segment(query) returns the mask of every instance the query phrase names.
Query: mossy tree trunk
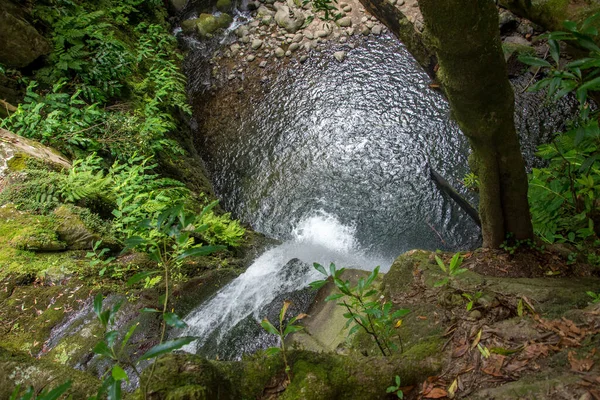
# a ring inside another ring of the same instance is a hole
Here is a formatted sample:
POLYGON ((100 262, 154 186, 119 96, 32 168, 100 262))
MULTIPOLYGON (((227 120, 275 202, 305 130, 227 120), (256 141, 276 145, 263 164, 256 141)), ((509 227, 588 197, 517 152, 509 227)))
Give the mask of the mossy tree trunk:
POLYGON ((533 236, 527 196, 527 179, 523 160, 514 124, 514 94, 508 79, 500 41, 497 9, 492 0, 419 0, 427 31, 427 35, 437 53, 439 66, 438 76, 444 87, 454 116, 464 134, 468 137, 473 153, 474 168, 480 179, 480 209, 484 246, 495 248, 502 244, 508 233, 513 233, 516 239, 527 239, 533 236))

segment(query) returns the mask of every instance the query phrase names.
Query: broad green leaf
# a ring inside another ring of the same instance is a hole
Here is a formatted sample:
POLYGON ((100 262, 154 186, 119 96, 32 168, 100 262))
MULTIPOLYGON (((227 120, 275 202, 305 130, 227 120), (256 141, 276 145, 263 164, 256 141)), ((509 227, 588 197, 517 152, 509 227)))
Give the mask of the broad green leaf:
POLYGON ((519 61, 527 65, 533 66, 544 67, 548 67, 548 68, 552 67, 550 63, 543 59, 531 56, 524 55, 520 55, 518 58, 519 61))
POLYGON ((180 348, 198 339, 195 337, 181 337, 176 339, 168 341, 158 345, 154 346, 138 359, 138 361, 155 358, 163 354, 171 352, 180 348))
POLYGON ((334 263, 331 263, 329 269, 330 267, 330 272, 331 276, 336 276, 336 268, 334 263))
POLYGON ((447 273, 447 269, 442 259, 436 255, 435 258, 436 261, 438 265, 443 271, 443 272, 447 273))
POLYGON ((171 312, 163 313, 163 317, 167 325, 180 329, 187 327, 187 325, 185 322, 181 320, 177 314, 171 312))
POLYGON ((102 294, 100 293, 99 293, 95 296, 94 301, 94 311, 98 318, 100 318, 102 312, 103 298, 102 294))
POLYGON ((285 337, 289 334, 294 333, 300 331, 304 329, 304 327, 299 325, 287 325, 285 329, 283 335, 285 337))
POLYGON ((438 281, 434 283, 434 287, 440 287, 445 285, 448 284, 449 280, 450 279, 446 278, 445 279, 438 281))
POLYGON ((128 342, 135 331, 139 324, 139 322, 138 322, 133 325, 130 328, 121 343, 121 352, 123 351, 128 342))
POLYGON ((317 290, 323 287, 327 282, 326 280, 319 280, 309 283, 309 285, 310 287, 317 290))
POLYGON ((344 297, 344 294, 337 293, 339 294, 333 294, 326 297, 325 299, 326 303, 328 301, 338 300, 337 299, 344 297))
POLYGON ((111 359, 113 358, 113 355, 111 351, 107 345, 104 341, 101 341, 97 343, 93 349, 93 353, 104 356, 111 359))
POLYGON ((113 331, 115 330, 111 331, 110 331, 105 334, 105 340, 108 346, 108 347, 112 347, 114 344, 118 336, 118 331, 113 331))
POLYGON ((121 382, 113 379, 112 382, 108 388, 108 394, 107 392, 108 398, 110 400, 120 400, 122 399, 121 388, 121 382))
POLYGON ((560 47, 558 42, 557 41, 553 39, 549 39, 548 42, 549 47, 549 51, 552 57, 556 64, 557 66, 559 63, 560 47))
POLYGON ((177 260, 182 260, 189 257, 196 256, 205 256, 213 253, 217 251, 224 250, 228 247, 222 246, 206 246, 196 247, 185 251, 177 257, 177 260))
POLYGON ((43 400, 57 400, 67 392, 71 386, 72 382, 70 380, 66 382, 53 389, 49 392, 43 396, 39 396, 38 399, 43 400))
POLYGON ((260 323, 263 328, 264 329, 268 332, 275 335, 279 336, 279 331, 269 322, 267 318, 265 318, 260 323))
POLYGON ((279 318, 280 325, 282 324, 288 309, 291 304, 292 304, 291 301, 287 300, 285 300, 282 307, 280 311, 279 318))
POLYGON ((147 240, 139 236, 132 236, 125 240, 125 250, 133 249, 134 248, 147 243, 147 240))
POLYGON ((143 280, 146 278, 156 274, 160 272, 161 271, 143 271, 145 272, 140 272, 135 274, 130 278, 127 281, 127 285, 129 285, 130 286, 143 280))
POLYGON ((321 264, 315 263, 313 265, 316 270, 324 275, 328 275, 325 269, 321 264))
POLYGON ((118 365, 114 365, 112 369, 111 374, 114 380, 116 381, 120 381, 124 380, 129 381, 129 379, 127 373, 118 365))
POLYGON ((282 350, 278 347, 271 347, 265 350, 265 354, 268 356, 272 356, 280 353, 281 351, 282 350))
POLYGON ((579 90, 596 90, 600 89, 600 77, 596 77, 596 78, 586 82, 579 87, 579 90))

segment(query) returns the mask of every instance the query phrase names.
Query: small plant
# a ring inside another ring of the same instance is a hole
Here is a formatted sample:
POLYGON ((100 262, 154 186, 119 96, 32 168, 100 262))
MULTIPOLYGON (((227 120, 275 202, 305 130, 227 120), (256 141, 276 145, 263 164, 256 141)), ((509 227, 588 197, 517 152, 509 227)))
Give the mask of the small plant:
POLYGON ((482 297, 483 293, 481 292, 477 292, 473 294, 465 293, 461 295, 466 298, 468 301, 466 308, 467 311, 471 311, 471 310, 477 301, 482 297))
POLYGON ((400 378, 397 374, 395 377, 395 385, 390 386, 386 389, 386 393, 392 393, 396 394, 399 399, 403 399, 404 398, 404 394, 402 390, 400 389, 401 385, 401 380, 400 378))
POLYGON ((285 317, 288 309, 291 304, 290 300, 285 300, 279 314, 279 328, 277 328, 265 317, 260 324, 264 330, 279 337, 280 347, 272 347, 266 350, 266 354, 270 356, 281 353, 282 355, 285 367, 285 371, 288 381, 291 382, 291 374, 290 376, 291 369, 288 363, 285 343, 285 339, 289 334, 300 331, 304 328, 296 323, 300 320, 306 317, 308 315, 303 313, 291 319, 286 323, 284 323, 285 317))
MULTIPOLYGON (((331 301, 340 300, 337 304, 344 307, 348 311, 343 315, 347 319, 346 328, 353 324, 349 331, 349 336, 361 329, 372 337, 376 343, 383 356, 391 355, 393 351, 398 350, 396 344, 392 342, 392 337, 396 335, 398 329, 402 323, 401 318, 409 313, 409 309, 401 309, 392 311, 392 304, 381 300, 379 292, 371 287, 379 272, 379 267, 375 268, 373 272, 366 278, 360 278, 354 287, 348 280, 344 281, 341 277, 345 269, 336 269, 335 264, 330 263, 330 275, 335 285, 340 292, 327 297, 324 301, 331 301)), ((328 280, 321 280, 310 283, 310 286, 316 289, 320 288, 326 284, 328 280)), ((322 265, 315 263, 314 268, 323 274, 328 275, 322 265)), ((402 347, 401 336, 397 336, 402 347)))
POLYGON ((312 6, 315 13, 322 12, 324 13, 323 20, 327 21, 332 19, 336 20, 342 17, 340 13, 335 13, 337 10, 337 0, 304 0, 302 5, 306 5, 312 2, 312 6))
POLYGON ((586 294, 592 298, 592 302, 593 304, 597 304, 600 303, 600 293, 596 293, 592 291, 587 291, 586 294))
POLYGON ((443 279, 434 283, 434 287, 439 287, 449 285, 451 281, 461 274, 468 270, 464 268, 460 268, 463 258, 460 253, 456 253, 452 258, 449 265, 447 267, 440 257, 436 255, 435 259, 437 263, 440 268, 447 276, 443 279))
POLYGON ((110 250, 109 248, 104 248, 100 249, 101 243, 102 245, 102 240, 94 241, 92 251, 86 253, 86 258, 90 259, 89 264, 92 267, 100 266, 102 267, 99 272, 99 276, 103 276, 112 263, 116 258, 112 256, 105 257, 110 250))
POLYGON ((463 181, 464 186, 468 189, 474 191, 479 191, 479 186, 480 184, 479 177, 471 171, 464 176, 463 181))
POLYGON ((67 381, 53 389, 48 391, 45 390, 40 393, 36 393, 33 387, 30 386, 22 395, 18 395, 22 386, 18 385, 17 386, 10 396, 9 400, 55 400, 59 399, 70 389, 71 385, 71 381, 67 381))

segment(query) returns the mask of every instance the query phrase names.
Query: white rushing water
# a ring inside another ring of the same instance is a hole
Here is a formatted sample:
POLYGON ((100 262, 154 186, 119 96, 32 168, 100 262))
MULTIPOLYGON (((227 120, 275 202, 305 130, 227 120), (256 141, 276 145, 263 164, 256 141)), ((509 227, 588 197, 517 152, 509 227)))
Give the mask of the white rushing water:
POLYGON ((194 353, 203 345, 207 338, 216 332, 221 338, 232 328, 251 314, 257 319, 261 309, 270 303, 279 295, 305 288, 309 283, 322 277, 315 269, 303 267, 300 263, 291 264, 292 268, 285 268, 290 260, 297 259, 311 266, 315 261, 324 265, 334 262, 339 267, 350 267, 371 270, 380 265, 383 271, 388 270, 392 260, 368 255, 361 251, 355 238, 355 228, 340 223, 336 217, 322 211, 318 211, 302 219, 292 231, 292 238, 282 244, 268 250, 258 257, 244 273, 222 289, 210 300, 188 315, 185 320, 188 326, 181 334, 200 337, 198 341, 187 346, 184 350, 194 353))

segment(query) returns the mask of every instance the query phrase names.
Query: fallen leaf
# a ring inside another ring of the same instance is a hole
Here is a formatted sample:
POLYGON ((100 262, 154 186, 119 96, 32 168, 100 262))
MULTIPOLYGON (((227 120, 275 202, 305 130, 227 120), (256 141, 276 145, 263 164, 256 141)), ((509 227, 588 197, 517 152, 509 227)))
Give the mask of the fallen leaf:
POLYGON ((445 397, 448 395, 447 391, 441 388, 434 388, 428 393, 423 396, 424 398, 437 399, 445 397))
POLYGON ((584 358, 580 359, 576 358, 574 351, 568 351, 568 359, 571 366, 571 370, 578 372, 586 372, 590 371, 594 364, 593 358, 584 358))
POLYGON ((471 346, 471 349, 474 349, 479 343, 481 339, 482 333, 482 332, 481 328, 476 336, 476 337, 471 346))
POLYGON ((486 360, 485 367, 481 370, 486 374, 497 377, 501 377, 505 375, 501 371, 506 357, 501 355, 495 354, 491 354, 487 361, 486 360))
POLYGON ((465 354, 469 347, 468 344, 464 344, 453 350, 452 357, 456 358, 461 357, 465 354))
POLYGON ((455 397, 457 389, 458 389, 458 379, 455 379, 448 389, 448 397, 452 399, 455 397))
POLYGON ((427 320, 427 317, 425 316, 417 316, 418 319, 423 320, 427 320))

